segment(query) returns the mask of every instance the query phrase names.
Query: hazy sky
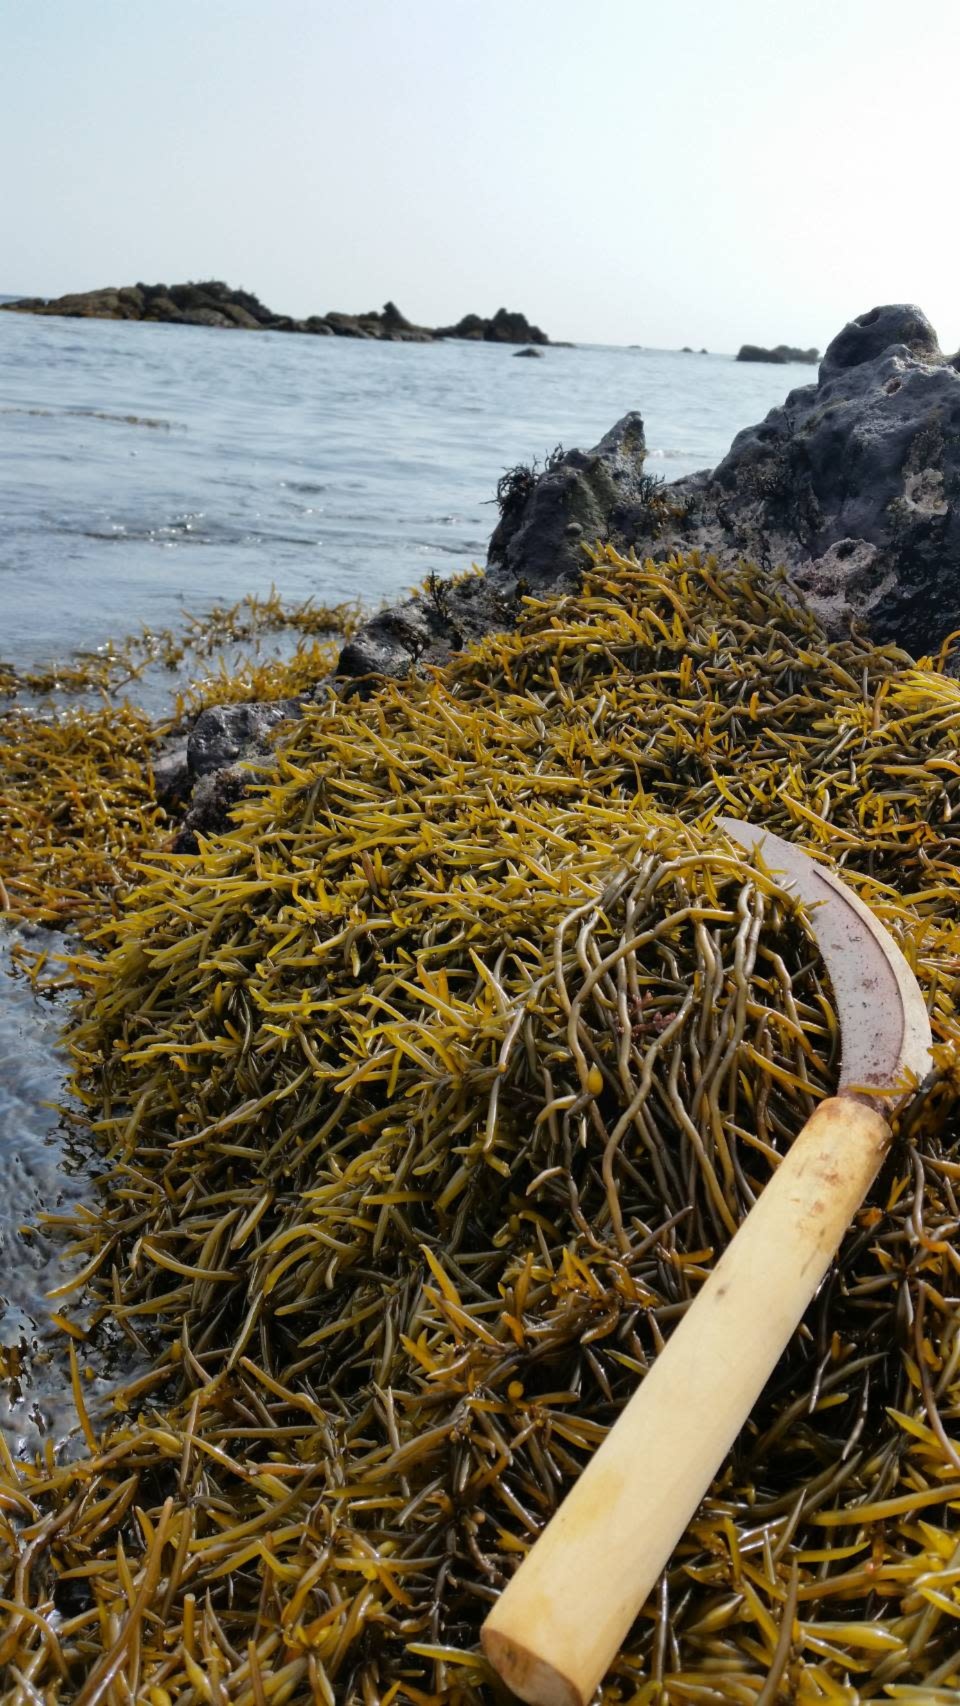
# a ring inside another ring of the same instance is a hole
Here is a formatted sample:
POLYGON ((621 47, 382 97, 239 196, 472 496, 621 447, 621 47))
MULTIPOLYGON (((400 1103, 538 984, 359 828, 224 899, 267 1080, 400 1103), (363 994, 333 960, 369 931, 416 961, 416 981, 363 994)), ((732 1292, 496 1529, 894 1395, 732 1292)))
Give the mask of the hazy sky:
POLYGON ((51 294, 101 285, 217 276, 255 290, 274 309, 295 313, 373 308, 392 296, 408 316, 432 325, 505 305, 522 309, 556 338, 732 350, 743 340, 825 344, 847 319, 881 301, 919 302, 951 350, 960 342, 960 240, 956 218, 956 67, 960 58, 960 0, 621 0, 86 0, 0 0, 0 291, 51 294))

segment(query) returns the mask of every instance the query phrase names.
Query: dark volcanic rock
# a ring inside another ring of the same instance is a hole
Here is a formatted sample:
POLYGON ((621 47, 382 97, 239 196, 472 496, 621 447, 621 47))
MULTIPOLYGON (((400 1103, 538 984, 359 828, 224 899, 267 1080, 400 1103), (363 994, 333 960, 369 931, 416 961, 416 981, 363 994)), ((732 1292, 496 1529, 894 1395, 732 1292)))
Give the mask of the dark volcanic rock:
POLYGON ((786 563, 810 603, 834 632, 858 618, 878 640, 896 640, 916 654, 933 649, 960 620, 960 375, 941 355, 933 328, 917 308, 890 305, 870 312, 847 325, 826 350, 817 384, 795 390, 762 423, 741 433, 699 494, 701 509, 716 515, 720 539, 765 561, 786 563))
POLYGON ((336 674, 357 681, 379 675, 402 677, 415 668, 438 663, 491 630, 511 627, 517 613, 519 592, 515 582, 489 575, 482 577, 470 575, 446 581, 434 576, 427 590, 377 614, 346 642, 340 653, 336 674))
POLYGON ((775 364, 802 363, 815 364, 819 358, 819 351, 815 348, 803 349, 782 344, 770 349, 745 343, 739 350, 736 360, 742 362, 755 362, 775 364))
POLYGON ((238 764, 211 771, 197 782, 189 808, 184 816, 173 843, 173 851, 180 853, 197 853, 199 835, 209 836, 222 833, 229 827, 230 814, 248 792, 252 778, 250 771, 238 764))
POLYGON ((575 578, 583 562, 582 544, 622 535, 648 498, 652 482, 644 474, 645 443, 642 416, 632 412, 619 421, 592 451, 556 452, 539 478, 524 468, 514 470, 500 481, 501 518, 489 545, 488 564, 516 580, 522 579, 538 590, 575 578))
POLYGON ((821 363, 819 377, 821 384, 835 377, 844 370, 859 366, 895 349, 902 349, 919 360, 938 364, 943 360, 935 330, 921 310, 911 305, 888 305, 873 309, 847 324, 829 345, 821 363))
POLYGON ((180 740, 154 757, 152 766, 154 779, 154 789, 158 803, 168 809, 173 809, 189 798, 193 780, 190 769, 186 740, 180 740))
POLYGON ((252 757, 269 749, 271 733, 279 723, 302 715, 298 700, 283 700, 272 702, 239 703, 211 707, 201 713, 194 724, 187 741, 187 759, 191 776, 195 779, 207 773, 235 763, 241 757, 252 757))
POLYGON ((270 762, 273 735, 281 724, 298 718, 303 714, 299 700, 240 703, 209 707, 198 716, 184 741, 179 740, 159 755, 153 765, 157 801, 171 810, 189 803, 174 845, 176 852, 196 852, 198 834, 208 835, 221 832, 229 826, 229 815, 270 762))

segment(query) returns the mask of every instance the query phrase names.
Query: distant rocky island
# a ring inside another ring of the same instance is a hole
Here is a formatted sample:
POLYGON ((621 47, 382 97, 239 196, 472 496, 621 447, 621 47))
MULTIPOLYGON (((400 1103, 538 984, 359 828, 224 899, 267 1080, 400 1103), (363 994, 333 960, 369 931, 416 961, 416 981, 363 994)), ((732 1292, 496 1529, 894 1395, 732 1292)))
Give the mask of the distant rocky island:
POLYGON ((735 360, 743 362, 758 362, 776 364, 785 364, 793 362, 815 364, 821 359, 819 350, 812 347, 807 349, 781 344, 772 348, 743 344, 735 360))
POLYGON ((457 324, 433 329, 408 322, 393 302, 387 302, 382 310, 354 315, 335 311, 298 319, 272 312, 251 292, 213 280, 172 285, 140 283, 65 295, 55 299, 29 298, 0 302, 0 311, 69 317, 195 325, 229 329, 285 331, 318 336, 334 336, 381 341, 430 343, 448 338, 506 344, 547 345, 551 339, 521 313, 501 308, 490 318, 468 313, 457 324))

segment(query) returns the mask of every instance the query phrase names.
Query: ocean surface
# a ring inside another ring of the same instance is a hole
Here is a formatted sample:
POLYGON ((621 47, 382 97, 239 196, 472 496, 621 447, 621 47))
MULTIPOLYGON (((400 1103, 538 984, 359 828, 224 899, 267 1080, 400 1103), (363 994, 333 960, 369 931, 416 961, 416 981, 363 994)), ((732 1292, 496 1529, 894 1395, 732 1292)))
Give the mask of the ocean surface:
POLYGON ((548 348, 540 360, 517 360, 511 347, 464 343, 423 346, 146 324, 37 318, 3 313, 0 324, 0 659, 27 666, 149 625, 169 626, 182 614, 275 586, 286 597, 377 602, 425 578, 482 563, 497 514, 491 503, 501 471, 563 447, 590 447, 629 409, 644 417, 651 470, 669 480, 719 461, 737 431, 763 417, 792 387, 815 380, 815 368, 738 364, 731 357, 629 348, 548 348))
MULTIPOLYGON (((541 360, 515 360, 512 348, 471 344, 419 346, 0 314, 0 659, 23 667, 54 661, 142 628, 177 625, 179 617, 275 587, 289 600, 378 602, 424 579, 482 563, 497 514, 491 503, 501 471, 563 447, 590 447, 629 409, 644 416, 651 470, 670 480, 719 461, 737 430, 758 420, 793 387, 814 380, 814 368, 741 365, 726 357, 629 348, 546 349, 541 360)), ((56 1051, 60 1012, 14 973, 16 934, 0 924, 0 1424, 15 1449, 34 1449, 48 1434, 60 1440, 76 1424, 46 1292, 63 1272, 63 1247, 34 1227, 38 1215, 93 1187, 57 1126, 64 1071, 56 1051)), ((23 945, 56 952, 57 943, 40 932, 23 945)))

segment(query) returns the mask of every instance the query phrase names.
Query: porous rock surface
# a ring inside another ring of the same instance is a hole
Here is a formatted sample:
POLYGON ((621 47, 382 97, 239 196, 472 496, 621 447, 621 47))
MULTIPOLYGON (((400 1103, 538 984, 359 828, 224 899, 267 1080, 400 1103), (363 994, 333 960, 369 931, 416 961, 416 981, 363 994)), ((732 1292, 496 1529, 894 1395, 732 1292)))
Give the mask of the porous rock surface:
POLYGON ((848 324, 827 348, 816 383, 795 390, 759 424, 740 433, 715 471, 674 487, 697 515, 707 543, 785 567, 832 635, 844 632, 854 620, 879 641, 895 641, 916 655, 934 650, 960 621, 960 372, 941 353, 933 327, 919 309, 907 305, 876 308, 848 324))
POLYGON ((268 750, 270 733, 278 723, 300 716, 300 702, 294 699, 266 702, 245 702, 208 707, 198 717, 187 738, 187 761, 190 773, 194 779, 237 761, 240 756, 255 750, 268 750))

